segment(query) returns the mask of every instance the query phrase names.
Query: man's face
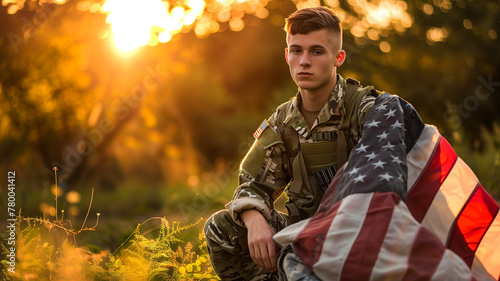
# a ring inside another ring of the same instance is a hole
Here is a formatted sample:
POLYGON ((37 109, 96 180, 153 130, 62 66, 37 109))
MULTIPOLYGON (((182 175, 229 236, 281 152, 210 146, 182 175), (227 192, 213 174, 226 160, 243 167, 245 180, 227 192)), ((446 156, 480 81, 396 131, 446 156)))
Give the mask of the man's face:
POLYGON ((286 60, 289 65, 292 78, 301 89, 311 91, 332 90, 336 82, 336 67, 340 66, 344 60, 345 56, 345 52, 339 49, 337 39, 330 32, 325 29, 314 31, 304 34, 288 34, 288 46, 285 50, 286 60))

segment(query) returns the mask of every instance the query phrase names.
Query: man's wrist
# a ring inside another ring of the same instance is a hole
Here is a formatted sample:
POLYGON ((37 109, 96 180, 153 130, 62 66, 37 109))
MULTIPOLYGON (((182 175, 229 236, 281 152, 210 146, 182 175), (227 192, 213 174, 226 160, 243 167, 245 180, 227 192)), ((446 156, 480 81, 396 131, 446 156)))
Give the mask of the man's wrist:
POLYGON ((246 227, 250 226, 250 227, 258 220, 265 220, 264 216, 258 211, 255 209, 250 209, 243 211, 240 215, 241 219, 246 227))

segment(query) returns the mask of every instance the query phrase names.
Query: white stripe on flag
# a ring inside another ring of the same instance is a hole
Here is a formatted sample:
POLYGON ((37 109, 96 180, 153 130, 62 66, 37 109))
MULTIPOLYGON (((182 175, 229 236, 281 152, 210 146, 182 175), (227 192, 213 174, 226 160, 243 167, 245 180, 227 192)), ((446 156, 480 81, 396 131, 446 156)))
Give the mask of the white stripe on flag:
POLYGON ((500 211, 495 218, 493 222, 488 229, 476 251, 476 255, 471 269, 474 276, 479 280, 491 280, 492 276, 496 280, 500 279, 500 251, 498 250, 500 243, 500 211))
POLYGON ((314 273, 322 280, 339 280, 345 260, 346 260, 353 245, 362 226, 373 195, 372 193, 363 193, 350 195, 343 199, 340 203, 341 204, 335 218, 331 224, 324 242, 321 255, 318 261, 313 267, 314 273))
POLYGON ((463 260, 455 254, 450 250, 446 249, 440 262, 438 267, 434 273, 431 279, 433 281, 448 281, 446 280, 455 281, 470 280, 472 279, 470 270, 463 260))
POLYGON ((462 159, 457 158, 457 161, 447 177, 441 186, 432 203, 421 224, 435 234, 445 246, 448 239, 448 236, 457 216, 465 205, 478 183, 477 177, 462 159))
POLYGON ((435 148, 438 143, 440 135, 436 127, 430 125, 426 125, 421 134, 417 142, 412 149, 407 155, 408 177, 407 181, 408 191, 412 188, 422 172, 426 167, 430 159, 433 154, 435 148))
POLYGON ((408 260, 413 244, 408 241, 413 241, 419 230, 420 225, 418 223, 412 216, 405 203, 400 202, 395 208, 385 237, 381 249, 371 273, 370 280, 402 280, 406 271, 408 260))
POLYGON ((275 241, 283 247, 296 241, 297 239, 298 234, 306 227, 310 220, 310 218, 298 222, 291 225, 285 228, 274 235, 273 238, 275 241))

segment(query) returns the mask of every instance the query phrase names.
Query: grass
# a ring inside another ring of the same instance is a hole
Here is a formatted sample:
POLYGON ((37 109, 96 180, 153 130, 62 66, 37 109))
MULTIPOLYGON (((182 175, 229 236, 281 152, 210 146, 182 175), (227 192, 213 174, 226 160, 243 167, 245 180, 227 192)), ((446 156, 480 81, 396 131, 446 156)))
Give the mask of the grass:
POLYGON ((132 185, 113 192, 105 192, 94 198, 93 192, 82 192, 82 197, 88 198, 86 211, 81 213, 86 214, 81 225, 72 223, 82 216, 72 216, 60 208, 76 207, 83 211, 83 200, 73 205, 62 199, 56 182, 53 208, 58 216, 43 214, 43 217, 25 216, 19 211, 15 225, 15 263, 10 263, 8 256, 11 251, 6 239, 11 234, 1 235, 5 240, 0 249, 6 258, 2 262, 2 274, 9 280, 220 280, 214 273, 209 261, 205 239, 201 231, 203 224, 200 216, 222 206, 222 200, 211 200, 211 204, 196 205, 196 197, 201 195, 180 187, 167 190, 138 188, 132 185), (165 217, 159 216, 148 217, 153 213, 166 213, 178 218, 188 218, 187 223, 171 222, 165 217), (191 213, 183 213, 178 204, 173 203, 179 199, 184 200, 184 204, 191 213), (98 206, 91 211, 93 203, 98 206), (188 222, 196 216, 195 222, 188 222), (15 269, 10 271, 13 264, 15 269), (100 213, 107 214, 100 217, 100 213))
MULTIPOLYGON (((151 218, 140 224, 136 228, 113 254, 108 250, 94 252, 89 246, 78 246, 77 236, 84 231, 95 231, 97 225, 77 230, 69 228, 60 221, 36 218, 27 218, 19 214, 17 218, 15 231, 16 241, 16 259, 14 265, 8 260, 2 260, 3 267, 2 274, 12 280, 220 280, 214 273, 210 264, 203 235, 199 234, 197 250, 190 241, 185 242, 179 238, 182 232, 192 227, 198 223, 182 226, 177 222, 171 223, 165 218, 151 218)), ((11 250, 2 243, 2 251, 7 257, 11 250)))

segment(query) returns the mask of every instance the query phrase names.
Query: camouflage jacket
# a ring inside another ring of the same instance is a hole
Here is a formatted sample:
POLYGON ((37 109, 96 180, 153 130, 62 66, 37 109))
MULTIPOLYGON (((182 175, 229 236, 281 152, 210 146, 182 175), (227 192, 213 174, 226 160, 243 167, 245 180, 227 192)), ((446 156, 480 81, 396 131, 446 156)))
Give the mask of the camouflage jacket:
POLYGON ((274 207, 274 201, 285 191, 289 199, 287 206, 290 218, 292 223, 312 216, 316 210, 324 192, 335 173, 341 146, 339 136, 341 127, 344 123, 344 116, 350 116, 351 121, 345 138, 348 142, 347 154, 354 147, 361 135, 364 117, 373 104, 377 93, 372 87, 362 88, 356 80, 352 79, 345 80, 338 74, 337 83, 328 102, 324 106, 310 129, 305 119, 299 110, 300 92, 291 100, 283 104, 266 120, 262 124, 254 135, 256 139, 250 150, 242 161, 239 172, 239 185, 235 191, 232 199, 226 206, 233 220, 239 225, 244 226, 239 214, 249 209, 257 209, 268 221, 271 217, 271 211, 274 207), (349 95, 354 95, 359 92, 359 98, 345 98, 349 95), (348 106, 348 100, 356 106, 348 106))

